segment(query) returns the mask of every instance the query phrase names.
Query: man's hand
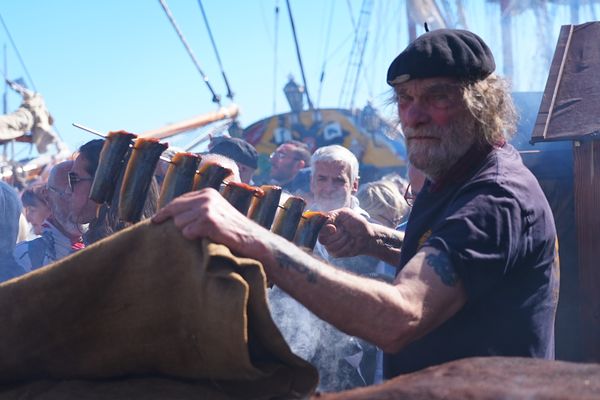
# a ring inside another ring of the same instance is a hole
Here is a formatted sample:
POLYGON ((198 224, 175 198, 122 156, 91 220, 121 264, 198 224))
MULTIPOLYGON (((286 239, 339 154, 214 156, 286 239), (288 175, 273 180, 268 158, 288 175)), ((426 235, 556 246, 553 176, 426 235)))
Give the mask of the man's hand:
POLYGON ((155 223, 161 223, 172 218, 176 226, 186 238, 191 239, 206 237, 218 243, 224 244, 237 254, 253 258, 260 259, 261 245, 259 238, 265 233, 263 228, 253 222, 240 213, 233 207, 214 189, 206 189, 199 191, 189 192, 177 198, 161 209, 157 213, 151 220, 155 223))
POLYGON ((394 230, 381 225, 368 222, 363 216, 348 208, 344 208, 330 212, 328 221, 321 231, 319 237, 320 243, 325 246, 328 252, 335 257, 351 257, 359 255, 370 255, 393 265, 398 265, 400 252, 403 240, 403 233, 394 230))
POLYGON ((356 212, 348 208, 343 208, 329 212, 329 219, 325 226, 321 229, 319 236, 320 243, 324 245, 328 252, 335 257, 349 257, 366 254, 371 243, 375 235, 371 224, 362 216, 356 212))

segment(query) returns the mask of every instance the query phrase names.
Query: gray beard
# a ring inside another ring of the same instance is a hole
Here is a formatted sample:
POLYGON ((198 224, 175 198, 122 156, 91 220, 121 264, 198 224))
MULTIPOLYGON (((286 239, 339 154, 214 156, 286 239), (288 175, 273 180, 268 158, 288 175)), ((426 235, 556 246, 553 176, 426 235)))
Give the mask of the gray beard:
POLYGON ((403 131, 407 139, 407 148, 410 163, 423 172, 430 180, 435 181, 442 177, 469 149, 475 142, 478 135, 477 125, 473 119, 469 118, 463 118, 454 121, 446 127, 429 126, 418 128, 403 127, 403 131), (441 140, 433 145, 426 146, 422 143, 415 144, 411 144, 408 138, 424 134, 440 139, 441 140))

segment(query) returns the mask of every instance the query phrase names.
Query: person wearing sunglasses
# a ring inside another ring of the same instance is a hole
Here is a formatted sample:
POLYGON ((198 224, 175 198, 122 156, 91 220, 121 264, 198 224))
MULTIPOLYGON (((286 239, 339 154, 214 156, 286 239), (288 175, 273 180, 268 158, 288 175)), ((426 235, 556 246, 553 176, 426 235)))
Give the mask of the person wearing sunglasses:
POLYGON ((301 184, 301 181, 296 179, 300 172, 310 166, 310 162, 311 154, 306 144, 298 141, 292 140, 279 145, 276 151, 270 154, 270 162, 271 168, 270 172, 271 184, 281 186, 286 191, 292 194, 304 189, 301 184))
POLYGON ((100 153, 104 143, 104 139, 96 139, 86 143, 80 147, 79 152, 68 175, 68 188, 71 198, 70 222, 78 224, 87 224, 91 222, 95 219, 98 207, 96 203, 89 198, 89 194, 95 173, 98 166, 100 153))
POLYGON ((71 206, 71 197, 69 173, 73 165, 73 161, 69 160, 55 165, 51 171, 45 189, 45 193, 51 213, 42 224, 41 236, 35 239, 20 243, 16 246, 14 254, 17 261, 25 271, 34 270, 63 258, 84 247, 81 236, 83 231, 83 226, 72 222, 69 218, 71 206))
POLYGON ((174 201, 155 215, 155 224, 173 218, 185 238, 192 239, 205 237, 229 247, 234 253, 259 260, 264 267, 269 281, 289 294, 319 317, 341 330, 375 344, 384 351, 384 379, 466 357, 511 356, 554 359, 554 326, 559 290, 556 233, 552 212, 538 181, 525 166, 517 150, 508 143, 515 131, 516 113, 506 81, 494 73, 495 63, 490 49, 480 37, 467 30, 439 29, 421 35, 396 57, 388 69, 387 80, 393 91, 399 119, 407 142, 407 151, 410 162, 428 177, 415 200, 403 240, 393 229, 381 230, 349 209, 333 210, 318 239, 336 256, 370 254, 397 266, 399 271, 391 284, 348 273, 310 256, 286 240, 267 231, 237 212, 215 190, 204 190, 174 201), (193 209, 206 212, 192 214, 193 209))

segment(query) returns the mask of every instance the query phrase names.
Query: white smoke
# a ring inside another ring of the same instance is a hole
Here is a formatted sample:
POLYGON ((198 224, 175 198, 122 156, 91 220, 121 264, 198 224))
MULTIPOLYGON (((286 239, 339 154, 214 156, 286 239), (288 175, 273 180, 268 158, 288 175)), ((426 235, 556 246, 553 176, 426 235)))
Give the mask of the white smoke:
POLYGON ((365 381, 357 368, 362 358, 362 348, 356 339, 341 332, 326 322, 320 319, 276 286, 268 291, 270 309, 272 317, 293 352, 302 358, 310 362, 318 369, 320 379, 317 391, 337 391, 365 385, 365 381))

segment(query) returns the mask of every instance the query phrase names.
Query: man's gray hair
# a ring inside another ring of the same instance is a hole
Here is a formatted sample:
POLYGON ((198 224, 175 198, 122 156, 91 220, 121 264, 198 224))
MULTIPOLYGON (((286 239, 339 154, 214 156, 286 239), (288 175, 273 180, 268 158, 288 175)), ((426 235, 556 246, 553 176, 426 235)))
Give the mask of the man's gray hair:
POLYGON ((516 131, 516 124, 518 117, 510 91, 509 82, 496 74, 492 74, 485 79, 465 86, 463 95, 466 107, 478 123, 480 128, 480 132, 486 142, 494 146, 510 140, 516 131))
POLYGON ((359 168, 359 163, 355 155, 351 151, 340 145, 331 145, 329 146, 325 146, 318 149, 314 152, 311 158, 311 174, 314 174, 314 167, 316 162, 340 162, 350 166, 350 183, 352 184, 358 178, 359 168))

